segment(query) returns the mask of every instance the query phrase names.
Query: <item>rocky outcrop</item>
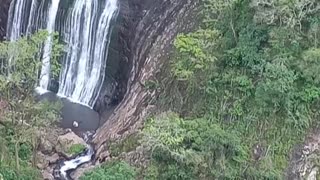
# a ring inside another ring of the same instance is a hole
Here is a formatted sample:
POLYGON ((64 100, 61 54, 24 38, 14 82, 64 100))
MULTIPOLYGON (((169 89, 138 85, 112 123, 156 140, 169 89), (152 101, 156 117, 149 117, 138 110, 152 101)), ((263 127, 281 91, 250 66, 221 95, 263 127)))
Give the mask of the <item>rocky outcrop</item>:
MULTIPOLYGON (((102 160, 106 157, 103 156, 106 146, 106 142, 111 139, 118 138, 140 127, 146 114, 153 108, 153 105, 149 103, 155 95, 155 92, 151 92, 144 88, 144 84, 153 78, 160 70, 164 62, 168 60, 169 53, 172 48, 173 40, 177 34, 188 28, 193 24, 187 20, 192 20, 191 15, 198 2, 197 0, 157 0, 147 3, 141 0, 137 4, 146 6, 140 7, 140 12, 144 12, 143 16, 137 23, 133 31, 134 32, 134 36, 127 48, 130 53, 128 60, 131 65, 131 69, 125 95, 123 99, 103 126, 99 128, 94 139, 97 151, 97 158, 102 160)), ((132 3, 128 4, 136 8, 132 3)))
POLYGON ((307 137, 303 145, 297 146, 297 147, 294 151, 291 158, 289 167, 287 171, 286 178, 286 179, 291 180, 315 180, 319 179, 320 169, 320 132, 316 131, 307 137))
POLYGON ((81 152, 87 146, 85 141, 80 137, 69 129, 64 130, 59 128, 51 127, 53 128, 43 130, 38 132, 39 134, 40 140, 36 157, 35 165, 41 172, 44 179, 52 180, 54 179, 53 175, 54 173, 64 160, 68 160, 73 158, 81 152))
POLYGON ((85 148, 86 146, 86 142, 81 138, 73 132, 69 132, 65 134, 58 137, 57 142, 58 142, 55 148, 56 152, 57 152, 66 156, 70 158, 77 154, 72 154, 72 147, 75 146, 79 146, 79 145, 85 148))

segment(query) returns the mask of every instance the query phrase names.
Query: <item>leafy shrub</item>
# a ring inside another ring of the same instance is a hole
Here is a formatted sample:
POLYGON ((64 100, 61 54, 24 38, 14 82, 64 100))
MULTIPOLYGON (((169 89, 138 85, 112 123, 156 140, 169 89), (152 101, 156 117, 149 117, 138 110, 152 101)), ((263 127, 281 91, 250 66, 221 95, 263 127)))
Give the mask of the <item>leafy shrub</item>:
POLYGON ((241 144, 241 141, 236 134, 236 132, 227 132, 224 130, 217 124, 212 123, 205 119, 183 120, 176 115, 171 113, 167 113, 155 119, 151 119, 146 125, 143 131, 145 136, 144 136, 143 140, 145 144, 152 147, 151 151, 153 162, 158 168, 158 179, 193 179, 202 177, 213 178, 241 177, 242 173, 241 169, 244 169, 244 163, 247 159, 246 146, 241 144))
POLYGON ((117 180, 135 180, 136 176, 136 173, 135 169, 125 162, 121 161, 113 161, 102 165, 102 166, 90 172, 87 173, 86 172, 84 176, 80 177, 80 180, 96 180, 100 179, 117 180))
POLYGON ((311 127, 318 126, 320 94, 319 56, 320 25, 319 21, 320 7, 319 2, 312 0, 255 1, 251 0, 205 0, 200 3, 200 14, 204 21, 195 31, 177 35, 175 43, 175 52, 170 65, 172 76, 169 72, 164 75, 162 84, 171 87, 163 87, 164 91, 158 101, 166 105, 167 110, 174 109, 177 114, 154 118, 146 125, 143 131, 145 135, 144 142, 152 148, 152 163, 145 176, 163 179, 181 179, 187 176, 196 179, 283 179, 283 172, 287 167, 292 148, 301 141, 311 127), (259 155, 254 153, 257 144, 261 147, 259 155))

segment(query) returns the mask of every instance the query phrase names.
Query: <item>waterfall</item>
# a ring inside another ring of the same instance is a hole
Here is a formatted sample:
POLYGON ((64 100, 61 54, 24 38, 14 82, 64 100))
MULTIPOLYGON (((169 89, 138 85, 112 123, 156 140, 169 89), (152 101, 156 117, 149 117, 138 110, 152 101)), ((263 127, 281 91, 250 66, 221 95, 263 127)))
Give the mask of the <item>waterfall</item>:
POLYGON ((25 11, 28 9, 28 5, 27 0, 13 0, 10 5, 8 22, 7 29, 7 39, 11 41, 16 41, 24 32, 25 34, 24 24, 25 18, 28 14, 29 13, 25 11))
MULTIPOLYGON (((25 31, 23 22, 25 21, 26 17, 28 14, 27 10, 28 8, 28 4, 27 0, 13 0, 10 5, 9 12, 8 21, 6 39, 12 42, 17 40, 25 31)), ((12 67, 12 61, 14 61, 13 57, 11 56, 10 58, 10 55, 7 64, 8 68, 7 73, 10 78, 11 71, 12 71, 14 67, 12 67)))
POLYGON ((58 95, 62 97, 66 97, 75 102, 78 103, 93 107, 94 104, 97 98, 104 80, 105 68, 105 63, 111 32, 111 22, 117 13, 117 0, 107 0, 104 5, 101 13, 101 1, 97 0, 79 0, 76 1, 72 10, 69 14, 65 26, 64 39, 68 46, 67 53, 64 58, 63 68, 60 75, 60 83, 58 95))
POLYGON ((40 78, 39 82, 39 86, 38 91, 42 92, 47 90, 49 85, 50 79, 50 69, 51 71, 50 64, 50 59, 52 47, 52 39, 53 41, 52 33, 54 32, 55 28, 56 17, 59 5, 60 0, 52 0, 49 10, 48 14, 48 18, 47 25, 46 29, 49 34, 49 35, 45 43, 44 48, 42 63, 40 78))
MULTIPOLYGON (((29 35, 41 29, 46 29, 49 35, 43 48, 42 65, 39 80, 39 86, 36 90, 41 94, 49 89, 51 68, 50 59, 52 48, 52 33, 57 30, 57 24, 61 25, 60 35, 65 44, 65 53, 61 58, 62 68, 60 74, 58 96, 67 98, 74 102, 85 105, 91 108, 94 106, 100 92, 105 76, 105 67, 112 28, 111 23, 118 13, 118 5, 117 0, 75 0, 66 2, 58 0, 45 1, 43 0, 13 0, 10 6, 7 33, 9 40, 14 41, 23 35, 29 35), (61 18, 58 13, 60 8, 66 8, 61 18)), ((8 62, 9 66, 13 58, 9 58, 8 62)))

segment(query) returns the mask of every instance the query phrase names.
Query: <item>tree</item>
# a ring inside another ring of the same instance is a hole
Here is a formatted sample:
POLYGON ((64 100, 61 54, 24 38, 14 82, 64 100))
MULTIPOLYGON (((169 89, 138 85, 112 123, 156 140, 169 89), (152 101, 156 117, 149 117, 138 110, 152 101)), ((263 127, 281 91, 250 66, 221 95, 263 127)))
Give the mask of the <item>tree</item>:
MULTIPOLYGON (((34 88, 36 87, 38 80, 38 74, 41 64, 41 46, 45 43, 48 33, 42 31, 34 35, 22 38, 17 41, 11 42, 4 42, 0 43, 0 59, 2 60, 0 78, 0 102, 4 102, 7 104, 6 108, 2 111, 1 123, 4 127, 2 133, 5 138, 1 138, 1 143, 3 147, 1 149, 1 157, 4 157, 4 154, 11 154, 13 149, 15 165, 10 172, 6 170, 3 173, 5 179, 17 179, 22 178, 25 167, 21 168, 21 162, 28 162, 30 160, 25 153, 29 154, 33 154, 33 166, 35 163, 36 148, 38 145, 38 139, 41 128, 51 126, 52 122, 58 120, 60 106, 59 102, 55 103, 43 102, 36 102, 34 96, 34 88)), ((56 37, 53 46, 52 60, 53 64, 57 64, 57 58, 60 54, 62 46, 59 44, 56 37)), ((8 169, 4 167, 11 167, 12 165, 10 155, 9 159, 1 158, 0 169, 8 169)), ((24 177, 24 179, 33 179, 33 177, 24 177)), ((53 71, 57 73, 57 69, 53 71)))

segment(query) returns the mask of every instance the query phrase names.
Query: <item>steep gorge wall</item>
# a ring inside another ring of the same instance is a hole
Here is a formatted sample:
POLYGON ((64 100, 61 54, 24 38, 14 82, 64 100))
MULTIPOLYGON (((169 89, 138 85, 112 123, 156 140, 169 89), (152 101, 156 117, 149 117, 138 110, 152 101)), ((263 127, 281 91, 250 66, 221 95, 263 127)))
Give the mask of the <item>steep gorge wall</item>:
POLYGON ((160 70, 164 62, 168 60, 169 53, 172 48, 173 41, 177 34, 192 26, 192 17, 189 17, 197 6, 198 0, 152 0, 138 0, 134 3, 128 3, 131 14, 136 12, 132 11, 133 7, 140 9, 139 12, 144 12, 142 18, 131 24, 129 32, 123 34, 131 36, 127 42, 128 54, 127 59, 130 65, 131 70, 128 76, 129 77, 125 94, 123 99, 113 112, 104 125, 98 129, 94 142, 96 146, 97 154, 97 159, 102 160, 106 158, 107 142, 111 139, 116 139, 140 128, 147 113, 151 111, 154 107, 150 102, 156 93, 148 91, 143 85, 153 78, 160 70))

